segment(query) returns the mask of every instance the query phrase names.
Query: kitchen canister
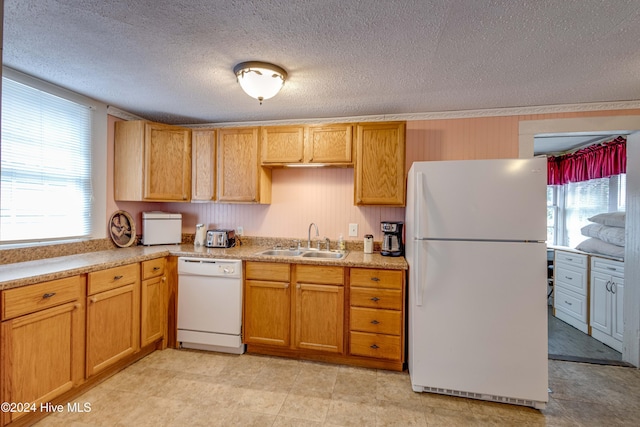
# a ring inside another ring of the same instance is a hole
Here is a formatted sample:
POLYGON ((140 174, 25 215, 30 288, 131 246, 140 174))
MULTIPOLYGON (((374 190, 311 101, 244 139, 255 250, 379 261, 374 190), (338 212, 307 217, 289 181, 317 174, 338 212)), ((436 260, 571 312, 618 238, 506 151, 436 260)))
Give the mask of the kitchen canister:
POLYGON ((196 247, 200 246, 204 246, 206 238, 206 231, 207 231, 204 224, 197 224, 196 227, 194 240, 194 244, 196 247))
POLYGON ((364 252, 365 254, 369 254, 373 253, 373 235, 369 234, 368 234, 364 236, 364 252))

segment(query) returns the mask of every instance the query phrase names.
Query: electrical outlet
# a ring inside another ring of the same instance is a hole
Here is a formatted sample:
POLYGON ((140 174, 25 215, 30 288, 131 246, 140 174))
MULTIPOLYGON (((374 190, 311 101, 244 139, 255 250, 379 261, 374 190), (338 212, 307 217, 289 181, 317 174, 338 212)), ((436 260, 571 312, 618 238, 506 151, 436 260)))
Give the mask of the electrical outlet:
POLYGON ((242 236, 243 234, 243 226, 237 226, 236 229, 235 234, 239 235, 237 236, 242 236))
POLYGON ((356 223, 350 223, 349 226, 349 236, 352 237, 357 237, 358 235, 358 224, 356 223))

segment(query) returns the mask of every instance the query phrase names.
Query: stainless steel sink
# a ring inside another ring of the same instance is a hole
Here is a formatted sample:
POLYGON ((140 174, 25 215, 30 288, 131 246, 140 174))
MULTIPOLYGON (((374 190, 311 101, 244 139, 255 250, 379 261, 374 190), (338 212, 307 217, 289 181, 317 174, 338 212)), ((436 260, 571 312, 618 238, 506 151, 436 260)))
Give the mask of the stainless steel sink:
POLYGON ((267 250, 260 252, 258 252, 257 255, 278 256, 298 256, 302 254, 303 252, 302 250, 288 249, 269 249, 271 250, 267 250))
POLYGON ((309 251, 302 254, 302 257, 307 258, 330 259, 341 259, 347 256, 347 252, 320 251, 309 251))

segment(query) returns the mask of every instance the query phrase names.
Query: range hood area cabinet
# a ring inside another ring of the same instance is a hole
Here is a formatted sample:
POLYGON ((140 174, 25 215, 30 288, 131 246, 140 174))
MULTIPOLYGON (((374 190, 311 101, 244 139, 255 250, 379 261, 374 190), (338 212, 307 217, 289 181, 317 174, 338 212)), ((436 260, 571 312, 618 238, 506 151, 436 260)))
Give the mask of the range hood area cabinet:
POLYGON ((259 127, 248 127, 246 128, 226 128, 218 129, 217 160, 217 197, 219 202, 242 203, 254 203, 267 204, 271 203, 271 170, 260 166, 259 127))
POLYGON ((191 129, 145 121, 121 121, 115 123, 114 185, 115 201, 189 201, 191 197, 191 129))
POLYGON ((406 200, 405 175, 405 144, 406 122, 372 122, 370 123, 361 123, 356 126, 356 153, 354 173, 354 205, 372 205, 405 206, 406 200))
POLYGON ((348 167, 353 165, 353 146, 352 142, 353 126, 349 124, 328 124, 330 125, 290 126, 268 126, 260 128, 261 142, 261 165, 265 167, 279 167, 288 165, 319 164, 326 166, 348 167))

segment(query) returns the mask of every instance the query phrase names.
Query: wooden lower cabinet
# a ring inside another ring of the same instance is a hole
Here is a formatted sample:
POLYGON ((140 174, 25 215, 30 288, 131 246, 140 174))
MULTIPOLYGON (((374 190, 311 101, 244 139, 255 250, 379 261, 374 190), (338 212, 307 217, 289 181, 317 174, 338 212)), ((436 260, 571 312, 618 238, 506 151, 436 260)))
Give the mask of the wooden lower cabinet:
POLYGON ((290 284, 290 269, 289 264, 277 263, 247 262, 245 268, 244 301, 243 342, 249 344, 263 344, 273 346, 288 347, 290 343, 290 309, 291 305, 290 284))
POLYGON ((296 289, 295 296, 294 319, 295 339, 294 344, 295 348, 336 353, 343 353, 344 331, 344 267, 329 267, 302 265, 295 265, 296 289))
POLYGON ((404 271, 300 264, 273 263, 247 261, 245 265, 244 338, 249 353, 261 353, 396 370, 402 370, 404 366, 405 326, 404 296, 405 288, 404 271))
MULTIPOLYGON (((40 403, 48 402, 82 383, 84 378, 84 321, 85 313, 84 298, 85 280, 82 275, 4 291, 2 295, 1 354, 0 361, 1 382, 2 386, 0 391, 1 401, 32 405, 39 411, 40 403)), ((14 422, 30 412, 4 412, 0 413, 1 425, 14 422)))
POLYGON ((88 274, 86 366, 86 376, 91 377, 140 349, 140 265, 136 263, 88 274))
POLYGON ((350 287, 351 295, 350 318, 350 355, 369 357, 395 362, 401 366, 404 361, 405 314, 404 309, 404 271, 357 268, 351 268, 350 273, 350 287))
POLYGON ((167 314, 167 278, 165 274, 165 257, 142 262, 141 303, 141 348, 163 338, 163 347, 166 346, 167 314))

